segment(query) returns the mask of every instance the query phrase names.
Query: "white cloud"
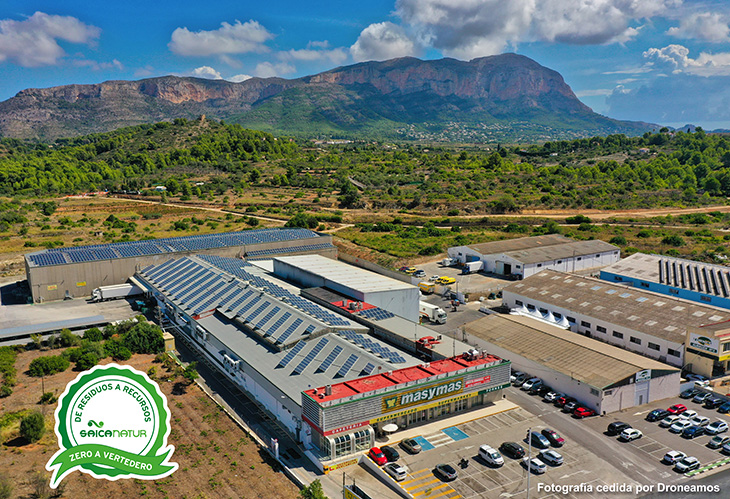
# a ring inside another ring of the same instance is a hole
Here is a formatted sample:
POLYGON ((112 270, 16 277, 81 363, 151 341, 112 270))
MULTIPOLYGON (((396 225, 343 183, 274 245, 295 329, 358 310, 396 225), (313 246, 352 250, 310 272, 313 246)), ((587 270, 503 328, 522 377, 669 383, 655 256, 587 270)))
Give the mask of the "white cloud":
POLYGON ((92 70, 98 71, 99 70, 110 70, 112 69, 123 70, 124 68, 123 64, 118 60, 114 59, 111 61, 100 62, 98 61, 83 59, 73 60, 72 63, 74 66, 81 67, 86 67, 92 70))
POLYGON ((613 89, 586 89, 588 90, 576 91, 575 95, 580 98, 587 97, 602 96, 606 96, 612 93, 613 89))
POLYGON ((191 71, 190 75, 194 77, 202 78, 207 79, 222 79, 220 72, 209 66, 201 66, 191 71))
POLYGON ((251 78, 253 77, 250 75, 243 74, 239 74, 231 77, 225 78, 228 81, 236 83, 242 82, 251 78))
POLYGON ((284 62, 275 64, 268 62, 262 62, 257 65, 254 72, 256 76, 264 78, 269 77, 280 76, 295 72, 296 68, 292 65, 284 62))
POLYGON ((256 21, 252 20, 242 23, 238 20, 233 24, 223 22, 218 30, 191 32, 185 27, 175 29, 167 46, 175 53, 184 56, 203 56, 233 54, 238 54, 252 52, 265 52, 269 50, 265 42, 275 37, 267 29, 256 21))
POLYGON ((395 12, 407 27, 415 33, 413 38, 441 51, 446 55, 466 59, 499 53, 523 41, 543 41, 573 44, 597 44, 622 43, 635 38, 641 28, 631 25, 640 20, 663 14, 668 10, 681 4, 680 0, 441 0, 397 0, 395 12))
POLYGON ((329 50, 325 49, 306 48, 306 49, 284 51, 278 54, 281 59, 286 60, 296 60, 312 62, 313 61, 328 61, 334 64, 340 64, 347 60, 348 56, 344 48, 337 48, 329 50))
POLYGON ((384 60, 407 56, 417 55, 420 51, 417 45, 407 34, 403 28, 390 22, 385 22, 368 25, 360 34, 356 42, 350 47, 350 51, 355 61, 384 60))
POLYGON ((730 52, 711 53, 701 52, 698 57, 694 59, 689 56, 689 49, 681 45, 673 44, 660 49, 658 48, 651 48, 642 54, 646 58, 655 61, 659 67, 669 68, 674 73, 685 73, 703 77, 720 76, 730 76, 730 52))
POLYGON ((42 12, 36 12, 30 17, 21 21, 10 19, 0 19, 0 62, 10 61, 25 67, 37 67, 57 64, 60 58, 66 53, 57 41, 64 41, 76 44, 91 44, 100 36, 101 30, 97 27, 85 24, 75 17, 67 16, 49 15, 42 12))
POLYGON ((667 34, 680 38, 691 38, 704 40, 712 42, 726 42, 730 40, 730 27, 726 18, 717 13, 702 12, 704 13, 695 13, 681 19, 679 27, 673 27, 668 30, 667 34))

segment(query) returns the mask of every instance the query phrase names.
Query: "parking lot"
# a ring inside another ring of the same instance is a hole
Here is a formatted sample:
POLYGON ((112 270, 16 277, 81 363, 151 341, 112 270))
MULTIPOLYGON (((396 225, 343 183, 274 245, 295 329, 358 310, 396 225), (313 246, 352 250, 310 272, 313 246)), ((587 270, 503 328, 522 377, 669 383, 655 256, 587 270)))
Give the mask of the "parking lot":
MULTIPOLYGON (((521 407, 417 437, 424 450, 411 456, 401 449, 400 463, 406 466, 410 475, 400 484, 410 493, 419 498, 469 499, 499 497, 524 497, 527 486, 527 472, 520 461, 504 456, 505 464, 498 468, 490 467, 477 457, 479 445, 487 444, 496 449, 505 441, 517 442, 527 450, 526 434, 529 430, 553 429, 566 439, 566 445, 556 449, 565 459, 561 466, 548 466, 545 475, 532 474, 530 480, 530 497, 546 497, 605 498, 620 494, 620 489, 636 497, 639 485, 645 493, 655 492, 658 484, 678 484, 696 481, 672 470, 671 466, 661 463, 662 456, 670 450, 678 450, 697 457, 703 465, 726 457, 718 451, 706 447, 710 435, 688 440, 644 419, 647 413, 654 408, 665 408, 676 403, 682 403, 713 420, 724 417, 716 412, 680 399, 668 399, 659 404, 647 405, 615 415, 577 420, 554 406, 515 388, 508 388, 507 398, 521 407), (605 434, 607 425, 620 419, 645 433, 642 438, 631 442, 622 442, 605 434), (458 472, 458 479, 445 483, 433 474, 433 468, 440 463, 451 464, 458 472), (565 494, 552 487, 574 486, 579 488, 565 494), (468 467, 459 466, 461 459, 468 459, 468 467)), ((682 495, 667 494, 663 497, 687 497, 682 495)), ((539 451, 533 447, 533 457, 539 451)))

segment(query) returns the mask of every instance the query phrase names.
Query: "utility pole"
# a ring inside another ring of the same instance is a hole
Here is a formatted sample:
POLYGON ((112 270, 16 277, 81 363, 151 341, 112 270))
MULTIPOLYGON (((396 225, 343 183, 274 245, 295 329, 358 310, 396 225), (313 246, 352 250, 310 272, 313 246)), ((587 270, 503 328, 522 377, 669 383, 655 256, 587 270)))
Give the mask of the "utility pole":
POLYGON ((527 471, 527 486, 526 499, 529 499, 530 489, 530 479, 531 471, 530 467, 531 463, 531 428, 528 428, 527 433, 528 448, 527 471))

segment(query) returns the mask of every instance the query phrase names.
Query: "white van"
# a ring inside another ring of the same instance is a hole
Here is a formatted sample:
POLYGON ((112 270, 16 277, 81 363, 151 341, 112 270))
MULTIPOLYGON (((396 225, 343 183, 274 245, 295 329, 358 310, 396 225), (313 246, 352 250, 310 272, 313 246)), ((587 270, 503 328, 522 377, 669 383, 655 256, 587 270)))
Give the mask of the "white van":
POLYGON ((481 459, 492 466, 499 467, 504 464, 504 460, 500 453, 496 450, 490 446, 486 445, 481 445, 478 454, 481 459))

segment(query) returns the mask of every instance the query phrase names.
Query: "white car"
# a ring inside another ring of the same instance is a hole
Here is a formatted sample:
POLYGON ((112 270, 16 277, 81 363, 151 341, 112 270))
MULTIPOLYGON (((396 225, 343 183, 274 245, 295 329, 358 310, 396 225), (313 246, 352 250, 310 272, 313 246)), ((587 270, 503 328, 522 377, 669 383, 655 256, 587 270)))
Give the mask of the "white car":
POLYGON ((679 417, 682 419, 690 420, 699 414, 696 411, 689 409, 680 414, 679 417))
POLYGON ((700 464, 698 459, 694 457, 686 457, 675 464, 674 469, 678 472, 683 473, 699 468, 700 464))
POLYGON ((536 474, 542 474, 546 472, 547 466, 540 459, 534 458, 530 460, 528 466, 528 458, 524 458, 522 462, 524 467, 528 468, 532 472, 536 474))
POLYGON ((641 431, 637 429, 633 428, 628 428, 623 430, 619 436, 619 439, 627 442, 630 441, 641 438, 643 435, 641 431))
POLYGON ((540 452, 540 460, 541 460, 551 465, 556 466, 563 464, 563 458, 561 454, 551 449, 547 449, 549 450, 544 450, 540 452))
POLYGON ((707 417, 698 415, 694 417, 690 420, 693 425, 702 426, 707 426, 711 420, 707 417))
POLYGON ((675 423, 670 426, 669 431, 673 433, 681 433, 687 428, 691 427, 692 423, 688 419, 684 419, 680 418, 675 423))
POLYGON ((429 281, 434 282, 440 279, 442 277, 438 275, 432 275, 429 279, 429 281))
POLYGON ((721 420, 717 420, 707 425, 705 431, 709 434, 715 435, 724 432, 728 430, 728 425, 725 421, 721 420))
POLYGON ((405 479, 407 475, 406 468, 399 464, 395 463, 388 463, 383 469, 392 477, 397 481, 401 481, 405 479))
POLYGON ((668 464, 674 464, 679 461, 685 458, 686 454, 680 451, 675 451, 673 450, 666 453, 663 458, 662 461, 668 464))
POLYGON ((659 426, 662 427, 667 428, 671 426, 677 421, 680 419, 678 415, 669 415, 660 421, 659 426))
POLYGON ((690 373, 685 376, 685 380, 692 381, 698 381, 702 382, 704 381, 708 381, 708 378, 704 376, 695 374, 694 373, 690 373))
POLYGON ((511 371, 510 382, 513 383, 514 383, 517 377, 521 375, 522 375, 526 374, 520 371, 513 371, 512 373, 511 371))
POLYGON ((552 391, 543 396, 543 400, 547 401, 548 402, 553 402, 564 395, 563 393, 554 391, 552 391))
POLYGON ((491 465, 497 467, 504 465, 504 460, 500 453, 496 450, 490 446, 485 445, 480 446, 478 455, 482 460, 491 465))
POLYGON ((531 389, 531 388, 537 384, 542 384, 542 380, 539 378, 536 377, 528 379, 525 383, 522 384, 521 389, 522 390, 526 391, 531 389))

